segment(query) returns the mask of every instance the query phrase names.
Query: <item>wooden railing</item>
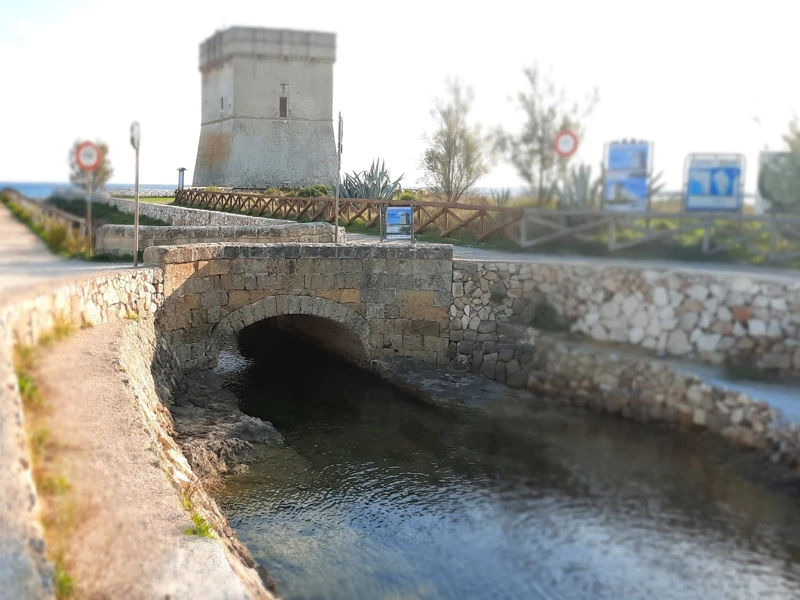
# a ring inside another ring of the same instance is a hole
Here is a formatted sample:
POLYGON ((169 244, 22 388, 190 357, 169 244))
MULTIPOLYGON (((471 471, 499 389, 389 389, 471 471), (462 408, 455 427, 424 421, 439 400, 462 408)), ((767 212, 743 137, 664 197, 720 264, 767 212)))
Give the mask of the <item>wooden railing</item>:
POLYGON ((48 231, 57 226, 65 227, 68 238, 76 237, 81 238, 87 235, 87 220, 59 209, 44 202, 30 199, 15 190, 9 188, 0 190, 0 195, 5 195, 15 204, 29 213, 34 223, 48 231))
MULTIPOLYGON (((442 238, 461 237, 462 241, 485 241, 494 236, 511 239, 516 247, 547 251, 554 249, 568 252, 639 255, 645 253, 655 256, 694 254, 691 258, 722 258, 744 262, 784 262, 800 260, 800 215, 751 215, 719 213, 616 212, 599 210, 561 210, 514 207, 498 207, 485 204, 455 204, 416 201, 402 203, 413 207, 416 233, 430 233, 442 238)), ((176 191, 175 204, 185 206, 274 218, 334 222, 334 199, 273 196, 246 192, 185 189, 176 191)), ((340 225, 350 225, 359 220, 368 228, 378 225, 382 208, 395 202, 379 200, 340 199, 339 216, 340 225)))
MULTIPOLYGON (((519 243, 519 223, 523 216, 523 209, 477 204, 459 204, 415 201, 401 203, 413 208, 415 228, 416 233, 436 233, 443 238, 448 238, 459 232, 466 232, 477 241, 484 241, 494 235, 505 236, 519 243)), ((335 218, 335 198, 309 198, 273 196, 250 193, 208 191, 201 189, 184 189, 176 191, 174 204, 178 205, 273 218, 333 222, 335 218)), ((382 207, 399 203, 382 200, 348 199, 340 199, 339 212, 340 225, 348 226, 359 220, 368 228, 378 225, 382 207)))

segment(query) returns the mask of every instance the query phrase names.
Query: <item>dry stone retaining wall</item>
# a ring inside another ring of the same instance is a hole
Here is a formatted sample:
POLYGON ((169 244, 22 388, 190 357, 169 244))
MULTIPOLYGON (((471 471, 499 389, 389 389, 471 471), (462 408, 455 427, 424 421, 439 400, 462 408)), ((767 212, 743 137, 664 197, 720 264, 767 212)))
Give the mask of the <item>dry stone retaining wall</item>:
POLYGON ((185 367, 204 367, 215 360, 220 337, 267 318, 283 315, 303 315, 336 321, 362 341, 365 359, 388 355, 410 356, 432 363, 447 364, 450 327, 448 312, 451 302, 452 268, 452 245, 364 245, 302 244, 242 245, 222 243, 174 247, 150 247, 144 252, 145 263, 163 269, 167 301, 158 318, 159 330, 175 349, 185 367))
MULTIPOLYGON (((162 220, 171 226, 239 226, 262 227, 269 225, 285 224, 286 220, 273 219, 221 212, 217 211, 191 208, 145 202, 140 201, 140 215, 162 220)), ((133 214, 135 210, 135 201, 129 199, 98 196, 95 201, 102 202, 114 206, 124 213, 133 214)))
MULTIPOLYGON (((268 224, 259 226, 244 225, 230 226, 139 226, 139 250, 152 246, 180 245, 200 243, 233 242, 241 244, 256 243, 333 243, 335 238, 335 226, 325 223, 300 223, 281 221, 276 223, 268 219, 268 224)), ((104 225, 96 231, 96 253, 117 256, 128 256, 133 254, 134 238, 134 227, 130 225, 104 225)), ((346 242, 345 228, 340 228, 340 240, 346 242)))
MULTIPOLYGON (((656 353, 700 359, 712 363, 751 364, 760 368, 800 371, 800 281, 774 277, 721 273, 712 275, 699 272, 644 269, 633 267, 602 267, 572 264, 454 261, 451 316, 451 342, 498 342, 498 324, 506 322, 528 323, 538 303, 546 302, 575 330, 595 340, 631 344, 656 353)), ((451 358, 459 351, 451 349, 451 358)))

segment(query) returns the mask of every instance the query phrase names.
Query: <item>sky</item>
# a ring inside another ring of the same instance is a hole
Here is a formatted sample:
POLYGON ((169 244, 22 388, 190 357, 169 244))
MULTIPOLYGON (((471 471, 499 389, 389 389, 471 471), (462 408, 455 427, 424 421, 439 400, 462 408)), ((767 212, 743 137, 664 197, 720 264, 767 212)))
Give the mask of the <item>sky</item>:
MULTIPOLYGON (((475 98, 471 119, 488 131, 500 125, 512 131, 522 122, 511 98, 524 86, 522 68, 538 63, 575 100, 597 87, 601 101, 585 126, 577 157, 598 171, 606 142, 624 137, 653 141, 655 171, 663 171, 668 189, 681 189, 685 157, 692 152, 740 152, 747 157, 746 189, 753 191, 759 149, 783 149, 782 137, 795 113, 800 115, 800 78, 795 76, 795 26, 800 10, 789 0, 765 0, 743 3, 712 0, 563 0, 491 3, 405 0, 401 2, 324 1, 191 1, 7 0, 0 7, 0 181, 56 182, 68 180, 67 155, 75 139, 96 139, 108 142, 115 174, 111 182, 132 183, 134 178, 134 152, 128 140, 130 123, 138 119, 142 129, 140 180, 143 184, 169 184, 177 181, 177 167, 187 167, 187 182, 191 180, 200 128, 199 44, 217 30, 236 25, 317 30, 337 33, 337 60, 334 70, 334 116, 341 110, 345 123, 343 171, 363 170, 380 156, 395 177, 403 174, 405 187, 418 186, 424 132, 432 127, 429 111, 449 76, 457 76, 473 87, 475 98)), ((483 187, 516 187, 522 183, 511 166, 499 161, 479 184, 483 187)))

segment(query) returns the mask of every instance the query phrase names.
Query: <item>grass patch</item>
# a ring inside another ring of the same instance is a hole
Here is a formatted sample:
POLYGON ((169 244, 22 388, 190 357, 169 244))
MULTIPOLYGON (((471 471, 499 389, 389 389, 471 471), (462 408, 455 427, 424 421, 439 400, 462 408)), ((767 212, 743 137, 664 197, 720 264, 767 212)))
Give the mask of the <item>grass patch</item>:
POLYGON ((39 344, 45 347, 48 347, 54 343, 61 341, 73 333, 75 329, 72 323, 63 320, 57 319, 53 329, 49 332, 42 335, 39 340, 39 344))
POLYGON ((61 564, 57 564, 56 567, 55 579, 56 595, 58 599, 69 598, 73 595, 74 583, 72 577, 69 575, 61 564))
MULTIPOLYGON (((133 263, 133 255, 131 254, 118 255, 114 254, 104 254, 93 255, 89 260, 93 262, 106 263, 133 263)), ((138 260, 140 265, 143 264, 143 256, 144 250, 139 250, 138 255, 138 260)))
POLYGON ((187 535, 192 535, 200 537, 209 538, 213 538, 213 531, 211 525, 200 515, 196 512, 193 512, 190 518, 193 524, 192 526, 186 528, 183 532, 187 535))
POLYGON ((138 313, 133 312, 129 312, 126 316, 125 318, 129 320, 138 321, 139 321, 139 317, 138 313))
POLYGON ((45 494, 54 495, 63 495, 71 489, 71 486, 66 477, 61 475, 46 474, 42 479, 42 490, 45 494))
POLYGON ((564 332, 569 331, 569 326, 564 319, 556 310, 552 305, 544 301, 541 301, 534 305, 530 321, 529 322, 530 326, 542 331, 551 332, 564 332))
MULTIPOLYGON (((129 225, 134 225, 134 215, 122 212, 114 206, 100 202, 92 202, 92 216, 93 226, 97 227, 104 224, 129 225)), ((52 198, 47 202, 51 205, 59 209, 79 217, 86 218, 87 210, 87 204, 85 200, 77 199, 52 198)), ((140 215, 140 225, 147 226, 163 226, 167 225, 164 221, 148 217, 144 215, 140 215)))
POLYGON ((156 204, 172 204, 174 201, 174 197, 155 197, 141 198, 140 196, 140 201, 156 204))

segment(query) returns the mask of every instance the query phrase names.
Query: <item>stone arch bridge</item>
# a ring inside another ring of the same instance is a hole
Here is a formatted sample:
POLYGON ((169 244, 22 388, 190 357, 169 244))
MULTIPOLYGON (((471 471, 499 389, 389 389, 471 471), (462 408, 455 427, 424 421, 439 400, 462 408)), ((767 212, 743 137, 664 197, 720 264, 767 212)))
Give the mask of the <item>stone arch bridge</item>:
POLYGON ((145 250, 145 263, 163 269, 165 302, 157 317, 158 329, 174 349, 186 368, 213 366, 219 352, 232 337, 247 326, 274 318, 280 327, 310 337, 353 362, 362 363, 381 356, 407 356, 438 364, 448 364, 452 275, 452 245, 401 245, 266 244, 262 245, 200 244, 185 246, 152 247, 145 250))

